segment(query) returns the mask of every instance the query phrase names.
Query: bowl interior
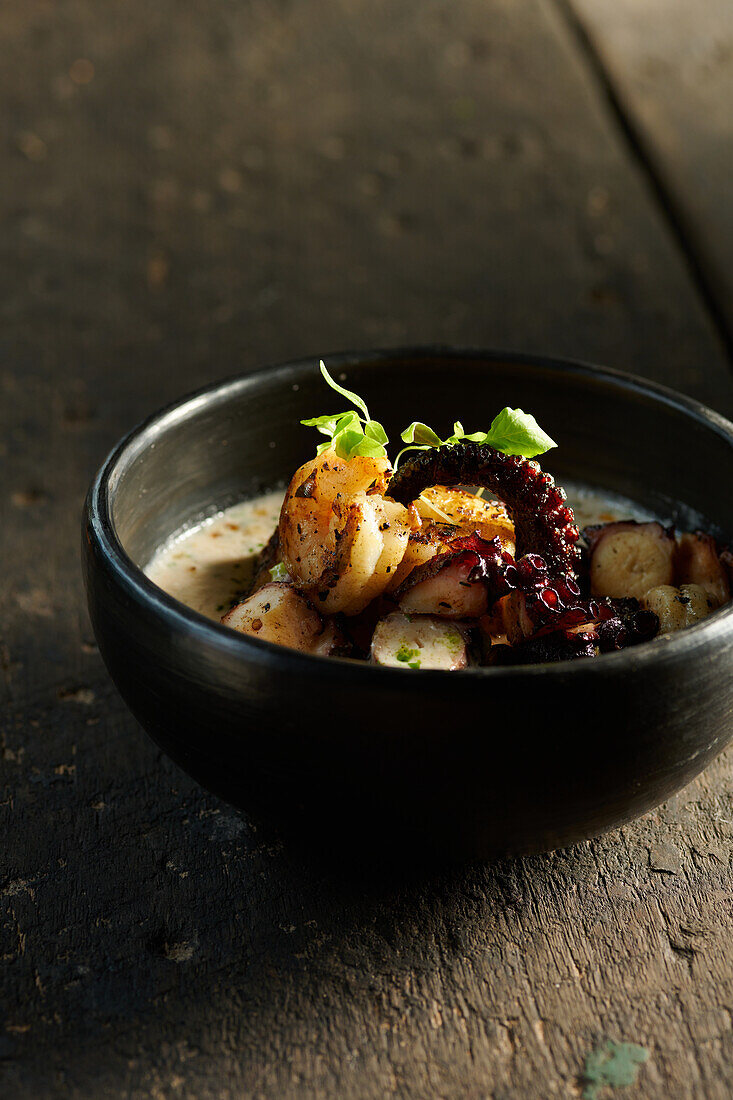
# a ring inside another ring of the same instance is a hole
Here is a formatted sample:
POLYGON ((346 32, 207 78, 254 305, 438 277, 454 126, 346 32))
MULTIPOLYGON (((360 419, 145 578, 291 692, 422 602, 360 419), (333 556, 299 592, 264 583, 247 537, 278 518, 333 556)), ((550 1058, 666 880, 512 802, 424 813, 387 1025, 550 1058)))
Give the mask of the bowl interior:
MULTIPOLYGON (((733 531, 733 494, 721 491, 733 478, 733 450, 728 422, 674 395, 618 375, 585 367, 509 356, 454 352, 394 353, 331 357, 327 362, 334 376, 366 398, 372 415, 383 422, 397 452, 400 430, 413 420, 423 420, 445 435, 457 418, 470 430, 485 429, 502 406, 509 405, 530 410, 560 446, 542 458, 542 465, 559 480, 572 479, 625 495, 685 528, 703 527, 728 542, 733 531)), ((159 545, 184 526, 237 501, 288 482, 297 466, 312 455, 317 436, 298 422, 304 417, 346 409, 347 402, 325 388, 313 360, 240 378, 197 395, 153 419, 120 450, 110 472, 109 497, 112 520, 125 551, 139 567, 145 565, 159 545)))

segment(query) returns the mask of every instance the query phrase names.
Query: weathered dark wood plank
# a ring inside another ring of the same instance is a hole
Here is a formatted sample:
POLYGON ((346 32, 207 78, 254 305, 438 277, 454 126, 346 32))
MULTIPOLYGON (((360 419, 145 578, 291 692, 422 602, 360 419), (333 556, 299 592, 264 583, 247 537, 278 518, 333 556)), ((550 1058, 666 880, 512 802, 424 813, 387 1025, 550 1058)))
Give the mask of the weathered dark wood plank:
POLYGON ((351 1, 224 6, 112 0, 104 9, 78 0, 68 5, 5 6, 0 15, 7 142, 0 202, 0 364, 4 522, 0 527, 3 689, 0 884, 0 1080, 5 1097, 380 1097, 576 1096, 586 1058, 606 1037, 643 1044, 652 1054, 642 1072, 645 1097, 729 1097, 733 1083, 730 1022, 733 988, 729 910, 733 808, 730 754, 665 808, 620 833, 554 856, 424 878, 376 876, 355 865, 339 876, 299 863, 182 775, 149 744, 116 697, 92 644, 77 576, 78 511, 87 480, 119 433, 161 401, 226 372, 313 349, 432 340, 505 345, 595 358, 669 382, 731 410, 731 389, 720 345, 641 175, 629 160, 590 73, 555 9, 533 0, 411 0, 396 7, 351 1))
POLYGON ((690 4, 680 0, 662 0, 640 4, 630 0, 563 0, 579 19, 650 166, 666 194, 667 205, 704 284, 729 345, 733 348, 733 204, 730 199, 733 173, 733 6, 726 0, 708 0, 703 4, 690 4))

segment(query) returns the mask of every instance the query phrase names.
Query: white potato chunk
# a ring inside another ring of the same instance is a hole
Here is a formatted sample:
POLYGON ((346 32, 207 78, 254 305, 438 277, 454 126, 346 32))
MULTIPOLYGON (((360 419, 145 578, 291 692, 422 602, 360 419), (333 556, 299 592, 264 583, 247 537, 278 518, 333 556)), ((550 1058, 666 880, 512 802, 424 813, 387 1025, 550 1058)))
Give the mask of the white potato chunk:
POLYGON ((233 608, 220 620, 223 624, 239 632, 305 652, 328 655, 335 644, 335 633, 331 624, 327 624, 304 596, 288 583, 274 582, 264 586, 246 600, 233 608))
POLYGON ((397 668, 458 670, 466 667, 468 662, 466 642, 463 633, 456 624, 428 616, 407 616, 395 611, 378 622, 372 639, 371 658, 374 663, 397 668))
POLYGON ((628 597, 642 598, 651 588, 671 584, 673 580, 673 562, 676 546, 674 538, 657 522, 639 524, 632 522, 621 522, 608 525, 598 533, 592 544, 590 569, 591 587, 593 595, 617 598, 628 597))
POLYGON ((660 622, 659 633, 669 633, 682 629, 707 616, 716 606, 704 588, 695 584, 684 584, 678 587, 666 585, 656 587, 647 592, 641 602, 644 607, 654 612, 658 617, 660 622))

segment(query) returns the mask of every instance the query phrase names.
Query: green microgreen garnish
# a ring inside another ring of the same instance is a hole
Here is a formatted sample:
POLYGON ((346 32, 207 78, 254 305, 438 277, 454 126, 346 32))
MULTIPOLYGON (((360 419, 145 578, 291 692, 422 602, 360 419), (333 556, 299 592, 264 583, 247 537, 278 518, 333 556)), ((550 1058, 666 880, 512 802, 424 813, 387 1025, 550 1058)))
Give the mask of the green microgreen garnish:
MULTIPOLYGON (((443 440, 428 424, 415 421, 401 433, 401 439, 407 445, 397 454, 395 469, 406 452, 454 445, 460 442, 473 442, 489 445, 505 454, 533 458, 558 445, 541 429, 533 416, 520 409, 505 407, 493 420, 488 431, 467 433, 459 421, 454 422, 452 435, 443 440)), ((320 364, 321 374, 328 386, 347 399, 355 408, 339 413, 323 415, 300 421, 304 426, 313 427, 328 439, 317 447, 317 455, 332 448, 338 456, 347 461, 357 455, 376 458, 387 458, 386 447, 389 441, 383 426, 371 418, 366 404, 360 396, 340 385, 334 380, 321 359, 320 364)))
POLYGON ((284 563, 278 563, 269 569, 270 576, 273 582, 280 582, 289 579, 290 575, 288 568, 284 563))
POLYGON ((314 427, 322 434, 328 437, 328 441, 317 446, 317 455, 332 447, 338 457, 348 460, 357 455, 375 458, 386 457, 387 434, 380 423, 370 418, 367 406, 361 397, 339 385, 331 376, 321 359, 320 366, 321 374, 328 385, 351 402, 359 412, 350 409, 346 412, 316 417, 300 421, 305 426, 314 427))
POLYGON ((487 432, 466 433, 461 422, 454 422, 452 435, 443 441, 426 423, 414 422, 400 434, 402 439, 408 445, 400 451, 395 462, 395 468, 404 454, 413 450, 425 450, 434 447, 449 446, 465 441, 487 444, 506 454, 532 458, 558 445, 539 426, 534 417, 520 409, 505 407, 494 419, 487 432))
POLYGON ((493 421, 484 441, 505 454, 533 458, 539 454, 543 454, 557 446, 556 442, 541 429, 534 416, 521 410, 505 407, 493 421))

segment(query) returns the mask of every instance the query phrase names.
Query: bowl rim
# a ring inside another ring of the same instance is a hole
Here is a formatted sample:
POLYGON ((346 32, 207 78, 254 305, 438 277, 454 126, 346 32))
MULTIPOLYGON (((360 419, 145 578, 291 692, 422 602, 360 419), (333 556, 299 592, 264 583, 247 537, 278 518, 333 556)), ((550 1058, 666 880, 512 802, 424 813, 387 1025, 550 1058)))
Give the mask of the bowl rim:
MULTIPOLYGON (((363 661, 304 653, 233 631, 180 602, 150 580, 124 549, 111 516, 115 493, 124 471, 169 428, 191 416, 206 405, 218 406, 263 382, 286 384, 316 366, 321 358, 331 371, 351 367, 377 367, 399 358, 439 359, 446 357, 523 365, 596 378, 615 389, 640 394, 692 417, 733 446, 733 423, 701 402, 654 381, 643 379, 630 373, 576 359, 481 347, 437 344, 343 351, 279 362, 227 376, 176 398, 134 425, 111 450, 93 478, 84 505, 83 520, 85 532, 131 596, 146 604, 172 626, 201 636, 202 642, 232 655, 271 666, 273 658, 288 671, 337 675, 345 669, 351 674, 383 678, 408 677, 418 684, 437 677, 444 683, 449 670, 422 670, 416 682, 413 670, 376 665, 363 661)), ((483 677, 598 676, 616 670, 644 670, 650 665, 678 662, 692 649, 733 637, 733 600, 692 626, 628 649, 604 654, 596 660, 568 660, 534 665, 482 667, 477 665, 461 671, 459 679, 483 677)))

